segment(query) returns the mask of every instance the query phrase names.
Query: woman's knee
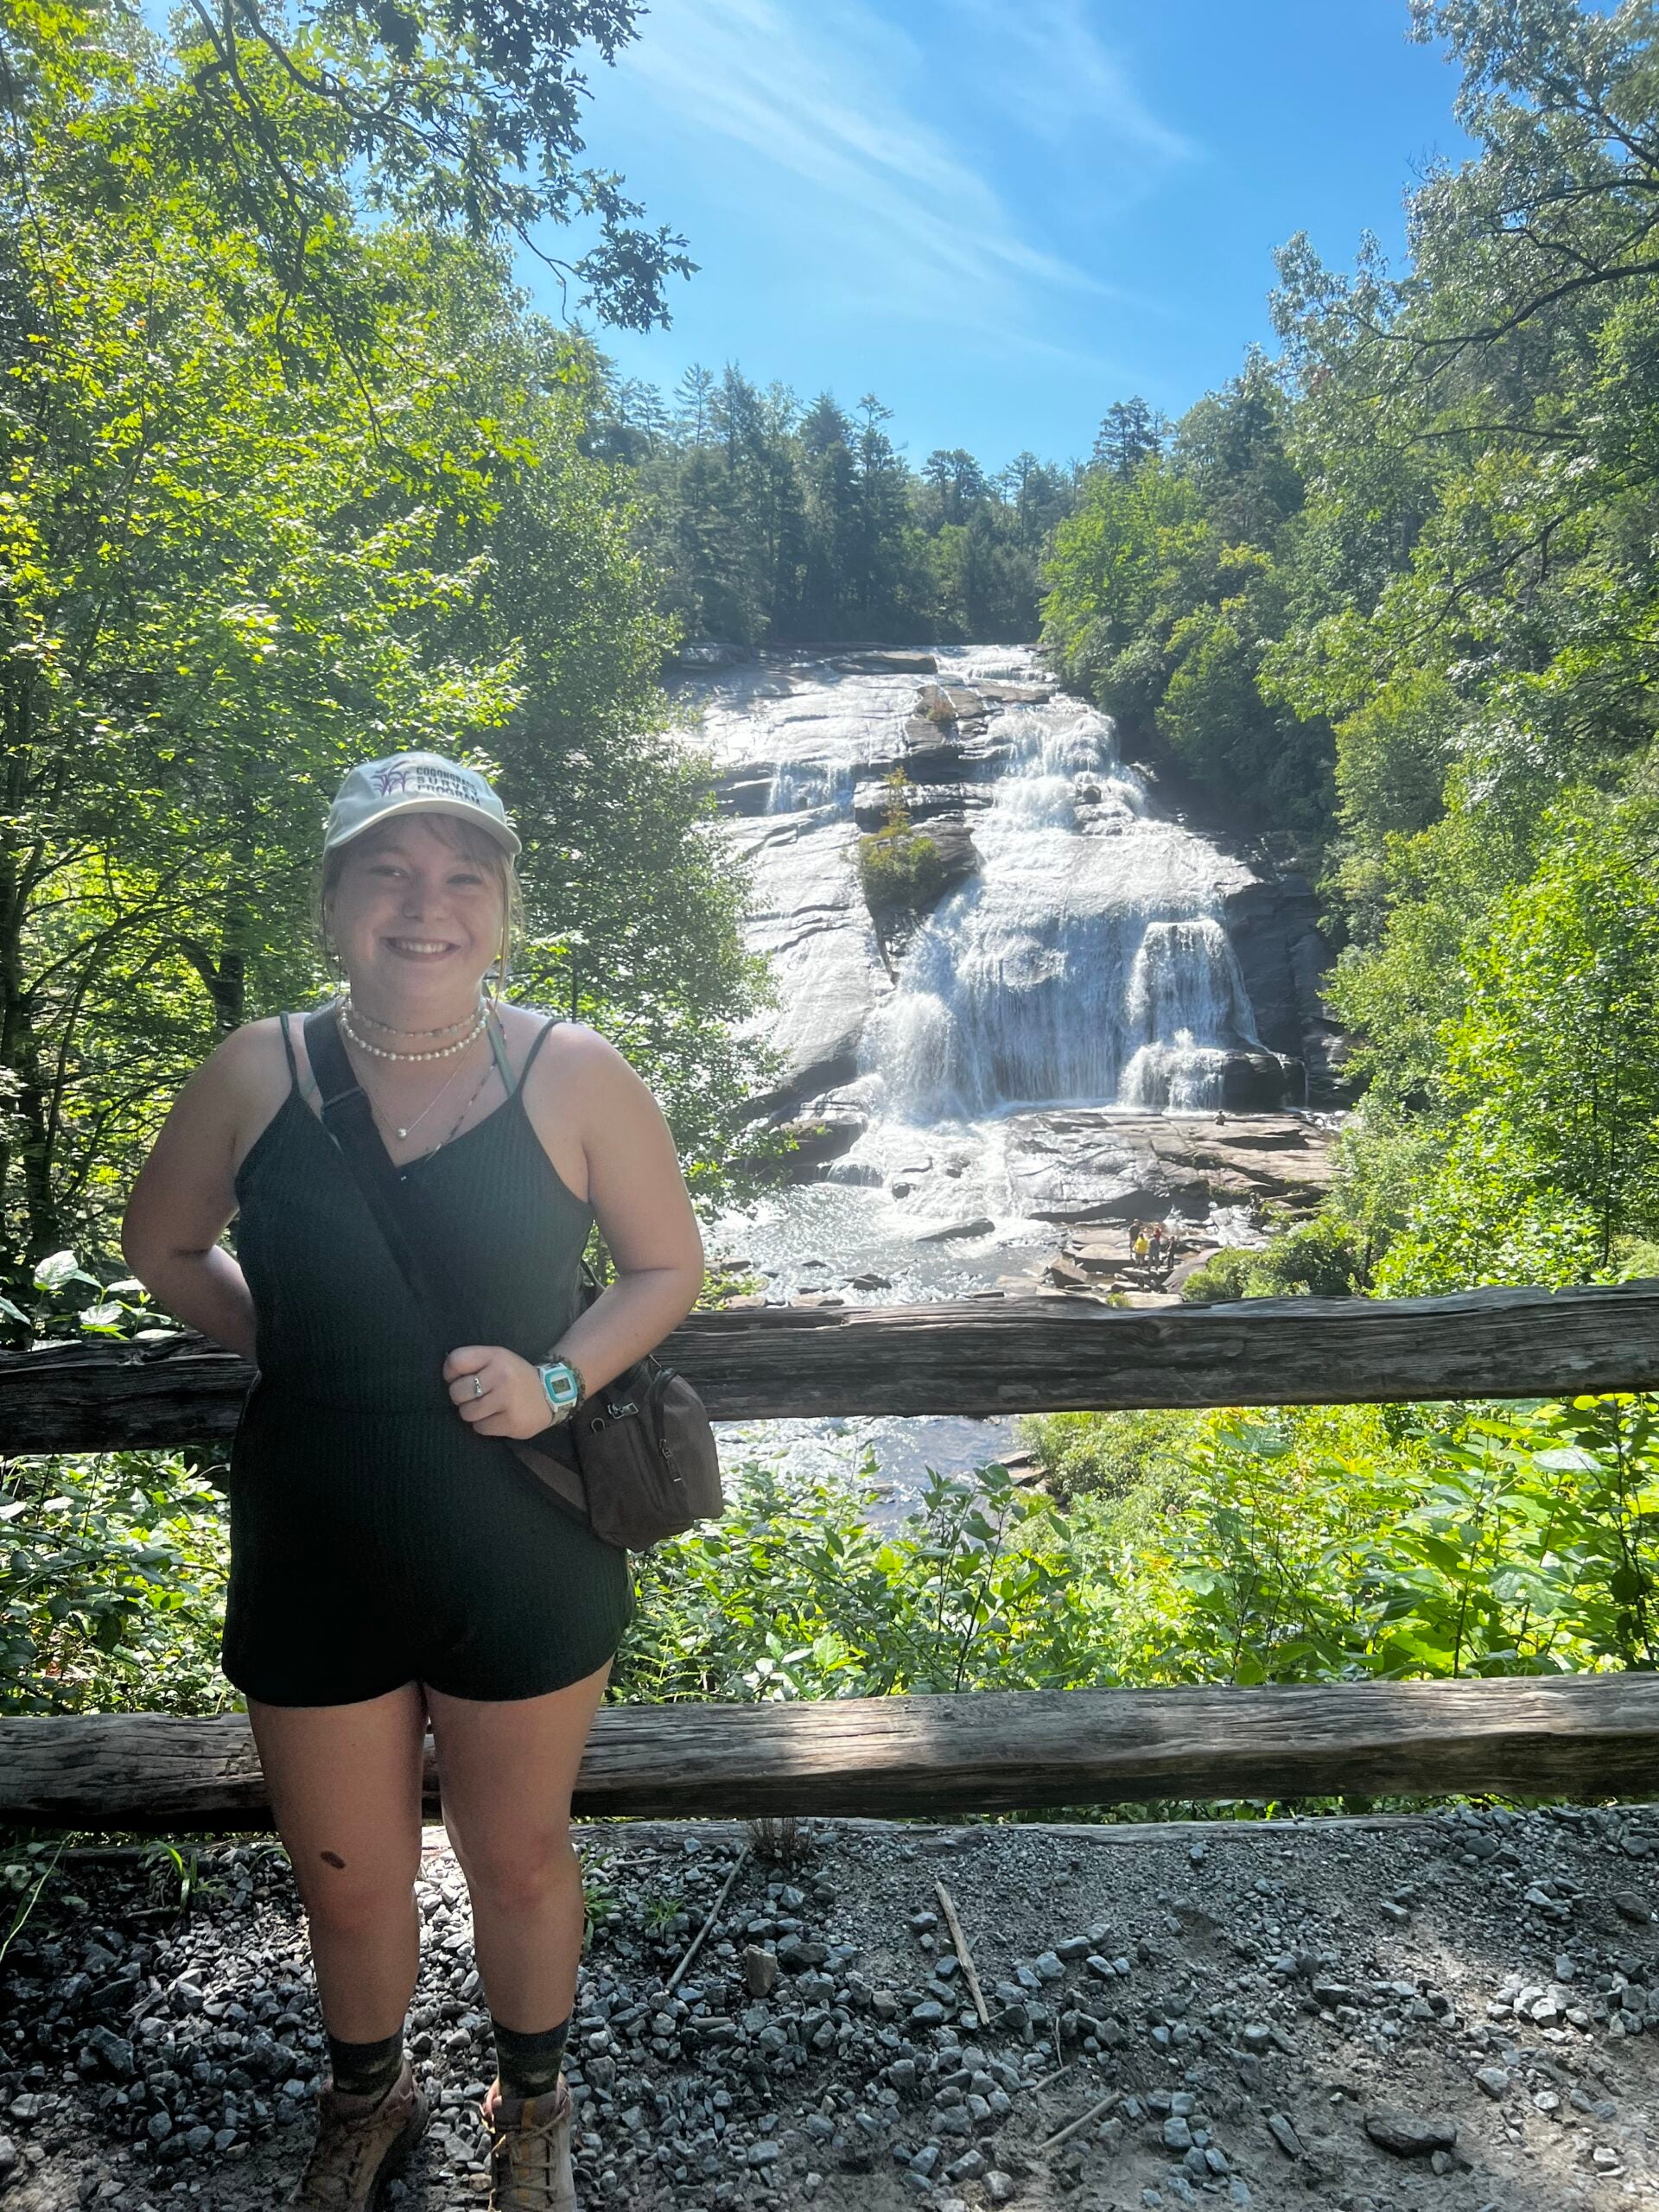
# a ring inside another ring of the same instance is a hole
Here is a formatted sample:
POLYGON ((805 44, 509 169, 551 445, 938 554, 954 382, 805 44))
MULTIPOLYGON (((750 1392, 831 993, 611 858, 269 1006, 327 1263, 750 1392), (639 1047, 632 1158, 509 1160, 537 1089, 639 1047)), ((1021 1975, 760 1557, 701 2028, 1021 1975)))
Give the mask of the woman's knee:
POLYGON ((455 1853, 474 1904, 506 1917, 532 1916, 567 1887, 576 1872, 575 1853, 564 1823, 515 1835, 468 1842, 454 1837, 455 1853))

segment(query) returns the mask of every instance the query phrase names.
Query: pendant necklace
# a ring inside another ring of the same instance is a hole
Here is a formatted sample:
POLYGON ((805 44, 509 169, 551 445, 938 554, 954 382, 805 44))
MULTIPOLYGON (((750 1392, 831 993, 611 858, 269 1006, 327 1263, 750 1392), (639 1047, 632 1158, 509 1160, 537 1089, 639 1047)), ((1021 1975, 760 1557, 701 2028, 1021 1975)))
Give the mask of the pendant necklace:
MULTIPOLYGON (((398 1141, 406 1141, 427 1116, 453 1088, 463 1071, 464 1060, 459 1060, 444 1082, 416 1115, 405 1124, 391 1123, 398 1141)), ((353 1043, 360 1042, 346 1025, 346 1033, 351 1036, 353 1043)), ((479 1033, 475 1030, 467 1043, 474 1042, 479 1033)), ((472 1096, 475 1099, 482 1087, 481 1082, 472 1096)), ((427 1055, 411 1055, 407 1057, 423 1059, 427 1055)), ((469 1099, 467 1108, 463 1109, 463 1117, 472 1103, 469 1099)), ((494 1065, 493 1055, 488 1065, 494 1065)))
POLYGON ((405 1125, 393 1124, 398 1141, 406 1141, 436 1105, 452 1089, 461 1073, 463 1064, 458 1063, 447 1079, 416 1116, 405 1125))

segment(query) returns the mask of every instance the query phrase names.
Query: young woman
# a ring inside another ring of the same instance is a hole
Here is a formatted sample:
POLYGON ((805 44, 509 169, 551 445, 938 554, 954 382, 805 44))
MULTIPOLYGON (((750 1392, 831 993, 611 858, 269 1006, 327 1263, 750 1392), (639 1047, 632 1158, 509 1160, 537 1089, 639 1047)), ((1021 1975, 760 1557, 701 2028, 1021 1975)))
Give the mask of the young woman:
POLYGON ((518 841, 486 779, 437 755, 410 754, 355 768, 341 785, 324 836, 323 925, 346 978, 337 1028, 391 1156, 414 1185, 467 1300, 477 1341, 444 1346, 397 1268, 344 1159, 321 1123, 299 1017, 252 1023, 227 1039, 181 1093, 132 1192, 123 1238, 129 1263, 165 1306, 259 1367, 232 1454, 232 1569, 222 1663, 246 1707, 308 1920, 331 2064, 314 2148, 293 2208, 366 2208, 422 2134, 427 2109, 402 2045, 417 1973, 422 1738, 432 1728, 448 1830, 471 1891, 476 1959, 493 2023, 499 2075, 486 2100, 495 2212, 572 2212, 569 2096, 561 2075, 583 1920, 579 1869, 567 1834, 572 1783, 631 1603, 626 1561, 526 1477, 498 1440, 537 1437, 664 1338, 692 1306, 702 1278, 702 1246, 668 1129, 647 1088, 598 1033, 486 998, 484 979, 505 963, 518 841), (579 1314, 578 1259, 595 1218, 617 1268, 614 1282, 579 1314), (219 1240, 238 1216, 236 1256, 219 1240))

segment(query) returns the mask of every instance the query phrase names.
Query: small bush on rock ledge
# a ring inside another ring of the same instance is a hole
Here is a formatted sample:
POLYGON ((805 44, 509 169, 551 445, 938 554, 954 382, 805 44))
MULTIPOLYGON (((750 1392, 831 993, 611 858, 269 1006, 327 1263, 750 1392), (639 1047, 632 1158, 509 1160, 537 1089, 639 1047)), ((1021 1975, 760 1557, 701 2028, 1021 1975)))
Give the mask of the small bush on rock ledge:
POLYGON ((861 882, 866 902, 873 913, 894 911, 925 912, 936 903, 946 887, 950 873, 934 841, 925 833, 906 830, 885 830, 863 837, 860 849, 861 882))

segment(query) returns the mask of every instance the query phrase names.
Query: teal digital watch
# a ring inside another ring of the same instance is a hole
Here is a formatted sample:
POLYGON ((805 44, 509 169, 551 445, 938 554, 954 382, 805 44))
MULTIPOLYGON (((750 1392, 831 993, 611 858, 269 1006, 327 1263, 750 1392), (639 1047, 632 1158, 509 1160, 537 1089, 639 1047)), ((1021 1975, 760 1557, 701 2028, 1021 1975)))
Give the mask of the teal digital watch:
POLYGON ((579 1371, 566 1360, 556 1359, 539 1365, 537 1370, 549 1406, 556 1421, 574 1410, 585 1395, 585 1387, 579 1371))

